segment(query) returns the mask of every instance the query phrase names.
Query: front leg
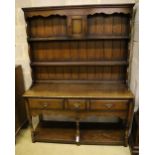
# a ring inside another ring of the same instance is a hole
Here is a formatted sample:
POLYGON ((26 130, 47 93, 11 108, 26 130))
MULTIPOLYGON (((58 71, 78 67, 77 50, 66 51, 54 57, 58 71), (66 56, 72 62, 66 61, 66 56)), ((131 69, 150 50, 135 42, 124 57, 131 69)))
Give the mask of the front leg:
POLYGON ((126 124, 125 135, 124 145, 125 147, 128 146, 129 135, 130 135, 132 124, 134 112, 134 99, 132 99, 129 103, 128 115, 126 124))

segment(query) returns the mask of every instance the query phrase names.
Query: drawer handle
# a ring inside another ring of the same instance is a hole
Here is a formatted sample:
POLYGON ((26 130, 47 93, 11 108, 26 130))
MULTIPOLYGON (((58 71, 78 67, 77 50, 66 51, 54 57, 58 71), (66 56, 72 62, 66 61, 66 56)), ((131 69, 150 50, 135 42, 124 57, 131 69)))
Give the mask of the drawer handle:
POLYGON ((80 106, 78 103, 75 103, 74 106, 77 110, 80 106))
POLYGON ((105 104, 107 108, 110 108, 114 105, 110 103, 109 104, 105 104))
POLYGON ((48 103, 44 103, 43 106, 45 109, 48 105, 48 103))

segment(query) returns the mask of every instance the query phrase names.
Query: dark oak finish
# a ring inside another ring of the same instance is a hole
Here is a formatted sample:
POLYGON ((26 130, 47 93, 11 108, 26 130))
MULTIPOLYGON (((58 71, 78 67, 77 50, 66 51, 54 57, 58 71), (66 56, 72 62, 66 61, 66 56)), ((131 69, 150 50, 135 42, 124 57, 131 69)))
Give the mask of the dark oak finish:
POLYGON ((129 55, 128 44, 130 37, 130 21, 132 13, 133 4, 118 4, 114 5, 95 5, 75 6, 28 8, 23 8, 27 25, 27 33, 29 48, 30 64, 32 71, 32 75, 33 83, 30 89, 24 95, 26 102, 28 116, 31 128, 32 141, 54 142, 84 144, 98 144, 121 145, 127 146, 132 121, 134 104, 134 97, 128 87, 128 75, 129 55), (39 123, 34 128, 33 117, 39 115, 39 123))
POLYGON ((24 82, 22 69, 20 65, 17 65, 15 68, 15 134, 16 136, 19 132, 21 128, 26 126, 28 121, 27 118, 26 113, 25 102, 23 98, 22 97, 22 96, 25 91, 24 82))

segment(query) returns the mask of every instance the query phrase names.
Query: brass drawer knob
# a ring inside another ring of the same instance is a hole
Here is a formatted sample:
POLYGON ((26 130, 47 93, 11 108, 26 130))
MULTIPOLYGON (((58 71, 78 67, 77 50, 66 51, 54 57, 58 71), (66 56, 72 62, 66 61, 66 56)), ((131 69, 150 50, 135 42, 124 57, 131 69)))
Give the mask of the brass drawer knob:
POLYGON ((48 105, 48 103, 44 103, 43 106, 45 109, 48 105))
POLYGON ((114 105, 111 103, 107 103, 109 104, 105 104, 105 106, 108 108, 110 108, 114 105))
POLYGON ((78 103, 75 103, 74 106, 77 110, 80 106, 78 103))

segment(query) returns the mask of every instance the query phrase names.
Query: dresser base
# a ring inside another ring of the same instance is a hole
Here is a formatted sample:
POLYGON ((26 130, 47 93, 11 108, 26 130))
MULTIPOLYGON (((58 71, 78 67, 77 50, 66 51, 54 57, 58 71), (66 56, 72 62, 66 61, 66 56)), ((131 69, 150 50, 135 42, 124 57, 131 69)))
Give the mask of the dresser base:
POLYGON ((27 112, 31 128, 32 142, 45 142, 68 143, 80 144, 117 145, 122 145, 127 146, 128 144, 129 131, 132 118, 134 104, 132 92, 127 89, 126 85, 110 84, 105 84, 101 83, 95 84, 77 84, 69 83, 71 84, 62 83, 64 84, 56 83, 54 84, 37 84, 32 86, 25 94, 26 103, 27 107, 27 112), (40 122, 35 129, 33 123, 33 117, 38 116, 40 122), (115 122, 114 124, 110 122, 111 118, 115 122), (48 117, 47 121, 44 116, 48 117))

